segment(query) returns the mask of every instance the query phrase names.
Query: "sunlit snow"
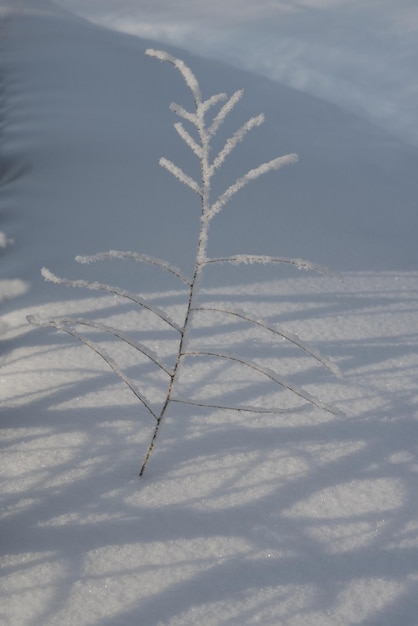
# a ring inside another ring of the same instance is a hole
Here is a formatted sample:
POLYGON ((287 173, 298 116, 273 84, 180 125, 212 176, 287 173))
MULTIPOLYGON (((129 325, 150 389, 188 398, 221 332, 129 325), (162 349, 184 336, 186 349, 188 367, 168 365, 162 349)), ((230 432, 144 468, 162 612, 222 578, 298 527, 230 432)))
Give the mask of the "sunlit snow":
POLYGON ((1 0, 0 115, 1 170, 0 227, 0 301, 1 549, 0 622, 8 626, 224 626, 361 626, 413 626, 418 612, 418 389, 418 150, 416 146, 416 12, 405 2, 359 3, 322 1, 242 2, 202 3, 135 2, 131 0, 1 0), (189 398, 196 404, 173 403, 144 477, 137 476, 154 424, 153 418, 99 357, 69 335, 27 323, 28 314, 41 319, 70 316, 98 322, 91 334, 136 382, 154 407, 164 401, 164 375, 134 351, 100 332, 100 324, 117 326, 171 367, 177 346, 177 334, 154 315, 112 295, 44 282, 41 267, 72 280, 107 282, 136 293, 179 324, 183 317, 188 289, 178 276, 189 277, 193 267, 200 208, 194 193, 158 165, 161 157, 179 164, 192 178, 198 174, 194 157, 176 133, 170 103, 193 106, 180 74, 144 54, 148 47, 165 49, 189 63, 207 96, 244 89, 243 97, 225 124, 224 140, 251 117, 264 113, 266 120, 237 146, 214 179, 214 192, 220 193, 250 169, 279 155, 298 154, 299 162, 250 183, 213 220, 207 250, 216 259, 244 254, 307 259, 336 271, 331 275, 261 264, 215 265, 205 270, 191 339, 208 351, 224 350, 262 364, 343 412, 338 416, 305 404, 286 389, 276 387, 236 363, 205 357, 190 359, 182 371, 178 399, 189 398), (219 309, 237 309, 297 335, 335 364, 338 378, 285 339, 219 313, 219 309), (89 264, 77 262, 110 249, 166 259, 178 274, 118 257, 89 264), (265 408, 265 413, 219 409, 231 405, 265 408), (376 22, 376 30, 364 23, 364 15, 376 22), (267 66, 280 56, 276 73, 267 66), (344 53, 355 36, 352 56, 344 53), (288 63, 276 52, 286 48, 288 63))

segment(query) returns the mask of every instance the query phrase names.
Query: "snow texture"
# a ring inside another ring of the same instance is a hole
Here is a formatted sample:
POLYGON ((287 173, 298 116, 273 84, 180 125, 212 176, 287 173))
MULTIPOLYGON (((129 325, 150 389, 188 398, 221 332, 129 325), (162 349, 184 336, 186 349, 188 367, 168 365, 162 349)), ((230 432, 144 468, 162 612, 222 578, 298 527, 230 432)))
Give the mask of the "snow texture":
MULTIPOLYGON (((243 86, 244 94, 222 125, 222 136, 229 137, 255 113, 263 109, 266 119, 216 172, 212 187, 216 196, 256 164, 280 154, 298 153, 298 164, 252 182, 211 222, 210 259, 221 259, 242 254, 309 259, 338 271, 343 280, 280 265, 209 263, 194 312, 194 336, 203 350, 248 358, 344 411, 345 418, 314 408, 302 411, 293 394, 225 359, 194 356, 182 373, 181 384, 144 479, 137 478, 142 451, 149 441, 156 420, 97 355, 67 334, 27 324, 26 315, 59 320, 75 317, 86 324, 86 335, 146 391, 146 401, 158 409, 167 373, 106 330, 117 327, 171 371, 179 332, 151 312, 108 291, 68 289, 43 280, 39 270, 47 265, 58 275, 81 276, 84 282, 119 286, 181 325, 188 286, 178 275, 190 276, 199 224, 193 194, 157 165, 162 153, 197 179, 196 156, 174 131, 170 101, 184 102, 183 79, 166 64, 156 64, 143 53, 163 45, 96 26, 45 0, 1 2, 1 172, 0 229, 14 243, 1 249, 0 282, 1 558, 0 621, 8 626, 253 625, 282 626, 417 625, 418 539, 417 473, 418 277, 417 227, 418 153, 414 143, 383 129, 380 118, 336 107, 330 92, 340 93, 340 83, 329 80, 321 99, 256 74, 168 47, 170 55, 183 58, 200 78, 202 93, 237 93, 243 86), (268 325, 308 342, 338 366, 342 377, 334 377, 287 339, 225 312, 233 310, 256 321, 261 313, 268 325), (95 255, 99 250, 135 250, 146 257, 86 263, 74 263, 74 256, 95 255), (166 268, 150 260, 169 259, 166 268)), ((388 88, 407 80, 415 67, 414 50, 386 67, 388 88)), ((119 1, 88 2, 108 22, 119 9, 119 1)), ((342 62, 346 37, 338 54, 327 55, 348 81, 342 62)), ((320 11, 324 30, 332 31, 334 12, 320 11)), ((401 120, 404 106, 395 98, 385 104, 401 120)), ((196 35, 206 39, 204 21, 194 20, 196 35)), ((387 29, 387 49, 398 42, 392 29, 387 29)), ((359 55, 369 51, 359 34, 359 55)), ((373 54, 364 72, 375 73, 373 54)), ((257 11, 266 11, 273 3, 259 3, 257 11)), ((256 4, 242 3, 253 16, 256 4)), ((363 70, 354 77, 361 86, 363 70)))

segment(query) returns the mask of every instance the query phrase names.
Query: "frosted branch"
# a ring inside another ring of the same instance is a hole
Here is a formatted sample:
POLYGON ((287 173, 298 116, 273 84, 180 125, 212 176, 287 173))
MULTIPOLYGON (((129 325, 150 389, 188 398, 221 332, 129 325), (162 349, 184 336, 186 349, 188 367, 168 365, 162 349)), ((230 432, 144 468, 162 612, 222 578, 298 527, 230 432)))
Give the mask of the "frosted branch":
POLYGON ((234 265, 245 264, 286 264, 294 266, 299 270, 312 271, 316 271, 325 275, 340 278, 338 274, 332 271, 325 266, 302 259, 296 258, 276 257, 265 255, 247 255, 243 254, 228 257, 208 258, 201 262, 204 264, 219 263, 229 263, 234 265))
POLYGON ((326 404, 308 392, 279 377, 272 369, 265 368, 254 362, 234 355, 210 351, 191 351, 183 353, 184 356, 212 356, 218 358, 224 359, 239 363, 253 370, 258 372, 271 380, 286 389, 320 409, 335 415, 344 415, 338 408, 326 404))
POLYGON ((190 280, 183 274, 179 268, 162 259, 144 254, 136 253, 137 252, 109 250, 111 251, 97 253, 93 255, 80 255, 75 257, 76 261, 82 264, 87 264, 103 260, 128 259, 143 263, 155 265, 174 275, 187 285, 190 286, 190 280))
POLYGON ((183 125, 179 122, 174 124, 174 127, 180 136, 183 140, 191 149, 196 155, 200 160, 203 156, 203 149, 185 129, 183 125))
POLYGON ((33 325, 42 326, 50 326, 62 331, 74 337, 84 344, 104 360, 111 369, 127 386, 135 396, 147 409, 156 421, 158 418, 156 414, 151 407, 150 403, 144 395, 140 391, 132 380, 120 369, 116 363, 104 349, 93 341, 77 332, 73 327, 59 320, 52 319, 45 322, 38 320, 35 316, 29 315, 26 320, 33 325))
POLYGON ((181 182, 192 189, 194 191, 200 196, 202 197, 202 191, 200 187, 197 182, 192 179, 191 177, 184 173, 184 171, 173 163, 173 162, 163 157, 161 157, 159 163, 160 165, 166 169, 181 182))
POLYGON ((170 110, 174 112, 180 117, 187 120, 196 126, 197 126, 198 123, 196 114, 192 113, 191 113, 178 104, 174 102, 170 104, 170 110))
POLYGON ((201 94, 199 85, 197 80, 190 68, 181 60, 161 50, 147 49, 145 53, 149 56, 157 58, 161 61, 165 61, 171 63, 182 75, 187 85, 192 92, 196 103, 201 103, 201 94))
POLYGON ((171 398, 170 401, 172 402, 194 406, 219 409, 224 410, 228 410, 240 412, 246 412, 264 414, 284 414, 295 413, 298 409, 294 408, 286 409, 266 408, 244 405, 245 406, 240 405, 230 406, 222 404, 215 404, 196 401, 187 399, 171 398))
POLYGON ((257 167, 247 172, 244 176, 240 178, 224 192, 210 208, 208 216, 209 219, 221 211, 224 205, 229 201, 231 197, 252 180, 253 180, 264 174, 268 173, 269 171, 276 170, 284 166, 297 162, 298 158, 296 154, 291 154, 279 157, 278 157, 257 167))
POLYGON ((287 340, 300 348, 307 354, 319 362, 325 367, 334 373, 337 377, 341 377, 341 373, 339 367, 321 354, 319 351, 305 342, 296 334, 290 331, 278 328, 278 327, 269 325, 268 323, 263 320, 255 319, 240 311, 214 307, 200 306, 192 309, 194 311, 211 311, 233 316, 260 327, 270 332, 287 340))
POLYGON ((168 317, 164 311, 153 305, 149 304, 144 300, 138 296, 127 291, 114 286, 97 282, 90 282, 83 280, 70 280, 65 278, 61 278, 56 276, 46 268, 42 268, 41 273, 45 280, 60 285, 77 288, 83 288, 95 291, 101 291, 111 293, 120 297, 131 301, 148 310, 179 332, 181 333, 182 329, 172 320, 168 317))
POLYGON ((200 105, 200 111, 204 114, 213 106, 217 104, 217 103, 227 99, 227 95, 224 93, 220 93, 212 96, 205 101, 200 105))
POLYGON ((264 122, 264 114, 258 116, 250 119, 229 138, 222 149, 214 160, 210 168, 210 174, 212 175, 215 170, 219 168, 238 143, 242 141, 247 133, 253 128, 260 125, 264 122))
POLYGON ((61 323, 71 325, 82 325, 103 332, 120 340, 140 352, 171 377, 172 373, 168 367, 168 366, 164 364, 154 352, 144 345, 135 341, 127 335, 118 329, 102 323, 93 321, 83 318, 69 318, 63 317, 56 320, 61 323))
POLYGON ((218 130, 221 125, 227 116, 242 97, 243 93, 243 90, 239 90, 235 92, 223 106, 215 117, 211 125, 208 129, 209 136, 213 136, 218 130))

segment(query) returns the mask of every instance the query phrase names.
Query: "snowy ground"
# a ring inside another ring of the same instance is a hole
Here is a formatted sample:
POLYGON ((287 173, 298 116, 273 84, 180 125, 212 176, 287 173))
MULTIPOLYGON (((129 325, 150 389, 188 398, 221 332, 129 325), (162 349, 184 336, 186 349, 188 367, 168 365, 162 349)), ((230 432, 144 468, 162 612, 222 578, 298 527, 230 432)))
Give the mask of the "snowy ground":
MULTIPOLYGON (((109 282, 137 292, 179 321, 185 308, 185 290, 158 270, 118 262, 80 266, 73 257, 112 248, 133 250, 166 258, 189 274, 192 268, 199 209, 192 194, 157 165, 161 154, 193 172, 194 163, 173 130, 169 102, 191 104, 179 74, 143 54, 147 46, 163 46, 89 23, 44 0, 12 3, 15 13, 1 12, 2 183, 0 230, 13 242, 1 251, 0 296, 0 422, 2 431, 1 578, 0 623, 9 626, 263 625, 274 626, 413 626, 418 624, 418 437, 418 257, 417 246, 418 151, 412 134, 404 141, 408 121, 385 132, 379 113, 374 121, 334 105, 337 98, 316 99, 311 90, 295 91, 282 83, 177 50, 199 77, 206 95, 245 87, 245 97, 225 128, 225 136, 250 116, 265 111, 266 123, 238 147, 219 176, 219 189, 260 161, 297 151, 301 161, 253 183, 214 220, 209 252, 214 255, 253 253, 308 258, 336 269, 343 279, 277 268, 241 266, 208 271, 200 297, 202 304, 238 308, 296 333, 341 367, 340 379, 284 341, 217 314, 197 314, 192 341, 200 347, 227 350, 269 367, 346 414, 336 416, 318 409, 302 410, 300 399, 238 366, 212 359, 191 360, 182 373, 179 396, 212 403, 251 405, 291 409, 279 416, 172 404, 144 478, 136 477, 153 429, 152 418, 97 356, 65 334, 28 325, 25 315, 47 317, 72 314, 117 325, 169 361, 173 359, 176 336, 148 313, 117 298, 43 283, 39 270, 44 264, 59 275, 109 282)), ((114 342, 93 332, 158 407, 164 394, 163 380, 148 363, 114 342)), ((60 5, 76 10, 76 0, 60 0, 60 5)))

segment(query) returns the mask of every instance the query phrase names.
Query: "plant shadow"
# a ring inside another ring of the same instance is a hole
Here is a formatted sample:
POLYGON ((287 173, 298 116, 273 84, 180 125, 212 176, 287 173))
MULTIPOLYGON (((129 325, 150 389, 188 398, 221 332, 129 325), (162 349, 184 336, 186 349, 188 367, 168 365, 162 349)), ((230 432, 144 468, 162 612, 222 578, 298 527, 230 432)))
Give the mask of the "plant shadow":
MULTIPOLYGON (((347 623, 348 616, 363 626, 391 625, 395 620, 407 623, 417 610, 418 542, 416 477, 418 470, 416 436, 418 401, 415 384, 417 335, 409 323, 415 307, 412 295, 417 276, 405 277, 405 299, 389 275, 385 296, 368 298, 353 285, 364 286, 364 277, 348 277, 349 296, 330 299, 326 288, 306 293, 296 306, 298 282, 281 284, 284 323, 290 323, 286 307, 294 307, 292 329, 301 333, 306 329, 323 338, 314 343, 341 364, 343 379, 336 379, 279 341, 277 346, 256 329, 251 339, 243 323, 196 318, 194 342, 214 345, 286 368, 299 384, 311 386, 340 404, 347 414, 345 418, 297 409, 282 415, 248 413, 172 404, 149 467, 141 481, 136 476, 154 422, 97 358, 64 336, 36 329, 20 336, 2 370, 2 376, 23 378, 3 404, 2 416, 4 485, 2 531, 6 613, 19 615, 12 589, 34 606, 33 624, 72 620, 82 624, 130 624, 255 623, 296 625, 301 622, 326 624, 347 623), (358 604, 352 598, 366 588, 367 596, 358 604), (293 302, 285 291, 295 289, 293 302)), ((225 403, 280 405, 288 400, 264 382, 215 362, 185 367, 184 391, 212 401, 218 392, 225 403)), ((283 324, 273 297, 231 290, 227 293, 203 292, 202 302, 243 307, 251 313, 261 307, 268 320, 283 324)), ((127 371, 141 382, 157 403, 165 388, 145 363, 135 365, 126 360, 127 371)), ((138 320, 132 310, 99 298, 96 314, 103 320, 123 319, 127 328, 137 328, 138 320)), ((142 317, 144 343, 164 345, 169 356, 172 340, 142 317)), ((176 309, 179 299, 161 296, 158 305, 176 309)))

